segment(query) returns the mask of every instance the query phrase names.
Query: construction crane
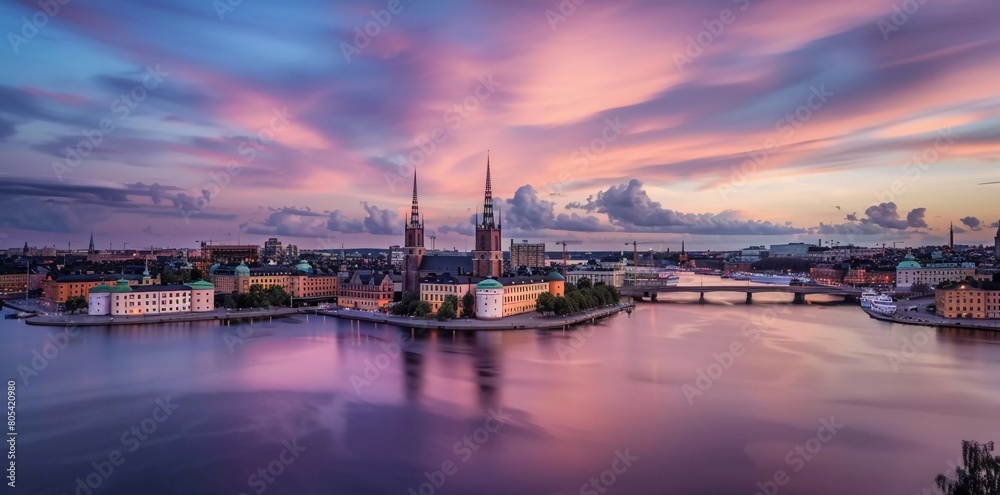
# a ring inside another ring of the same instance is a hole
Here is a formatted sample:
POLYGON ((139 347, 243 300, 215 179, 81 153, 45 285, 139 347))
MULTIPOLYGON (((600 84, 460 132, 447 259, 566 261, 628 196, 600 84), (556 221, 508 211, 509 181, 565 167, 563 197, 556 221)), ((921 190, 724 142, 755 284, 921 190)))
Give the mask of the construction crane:
POLYGON ((561 240, 554 243, 558 245, 562 245, 562 252, 563 262, 561 271, 563 276, 566 277, 566 269, 568 262, 568 254, 566 246, 569 245, 573 245, 582 244, 582 241, 576 240, 561 240))
MULTIPOLYGON (((629 243, 625 243, 626 246, 631 245, 633 246, 633 263, 636 268, 639 266, 638 261, 638 254, 637 247, 638 245, 653 244, 659 244, 659 241, 633 241, 629 243)), ((651 260, 651 266, 652 264, 652 253, 650 254, 651 260)))

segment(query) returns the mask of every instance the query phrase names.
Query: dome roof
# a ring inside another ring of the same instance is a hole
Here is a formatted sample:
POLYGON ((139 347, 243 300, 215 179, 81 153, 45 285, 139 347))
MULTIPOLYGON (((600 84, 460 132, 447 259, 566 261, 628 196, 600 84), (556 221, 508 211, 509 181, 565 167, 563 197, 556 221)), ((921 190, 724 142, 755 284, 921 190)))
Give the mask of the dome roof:
POLYGON ((476 289, 502 289, 503 285, 496 280, 491 278, 487 278, 487 279, 480 282, 476 285, 476 289))
POLYGON ((547 281, 565 281, 565 278, 556 270, 554 270, 550 272, 546 278, 547 281))
POLYGON ((246 266, 244 262, 241 262, 240 265, 235 268, 235 275, 240 276, 248 276, 250 275, 250 271, 249 267, 246 266))
POLYGON ((311 273, 313 270, 312 266, 307 263, 308 262, 302 261, 293 267, 297 270, 309 273, 311 273))
POLYGON ((104 284, 100 284, 89 289, 89 293, 108 293, 112 292, 112 287, 108 285, 104 284))
POLYGON ((120 279, 116 281, 115 286, 109 286, 109 292, 132 292, 132 289, 129 284, 129 281, 125 279, 120 279))
POLYGON ((209 273, 210 275, 214 275, 216 271, 221 265, 220 263, 214 263, 209 269, 209 273))
POLYGON ((185 284, 193 289, 200 290, 214 290, 214 286, 212 283, 202 280, 197 281, 185 284))
POLYGON ((902 262, 897 265, 897 269, 906 269, 921 268, 920 262, 917 262, 912 254, 907 254, 902 262))

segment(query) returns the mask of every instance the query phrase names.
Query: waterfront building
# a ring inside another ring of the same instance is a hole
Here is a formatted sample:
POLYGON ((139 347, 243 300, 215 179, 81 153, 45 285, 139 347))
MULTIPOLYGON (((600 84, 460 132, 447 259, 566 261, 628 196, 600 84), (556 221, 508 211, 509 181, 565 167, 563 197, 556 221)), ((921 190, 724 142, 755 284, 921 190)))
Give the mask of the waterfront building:
POLYGON ((214 309, 214 287, 210 282, 200 281, 187 284, 167 285, 132 285, 129 280, 119 279, 113 285, 101 284, 90 288, 88 292, 88 315, 135 315, 196 312, 206 312, 214 309))
POLYGON ((217 293, 249 293, 251 285, 260 285, 266 289, 272 286, 282 287, 294 300, 325 299, 333 299, 337 297, 341 281, 335 273, 316 273, 312 266, 303 261, 294 266, 272 265, 250 268, 244 262, 234 267, 230 266, 213 265, 209 270, 209 276, 217 293))
POLYGON ((421 279, 420 286, 420 299, 427 302, 431 305, 432 311, 437 311, 448 296, 455 296, 458 300, 460 309, 462 298, 468 293, 475 295, 475 289, 479 279, 468 276, 454 276, 449 273, 445 273, 441 275, 429 275, 421 279))
POLYGON ((299 274, 290 276, 290 295, 297 301, 314 299, 317 300, 333 300, 337 298, 340 284, 340 278, 334 274, 318 274, 310 273, 305 275, 299 274))
POLYGON ((516 244, 512 238, 510 244, 510 266, 516 269, 520 267, 535 268, 545 266, 545 243, 530 243, 526 240, 516 244))
POLYGON ((341 282, 338 299, 338 305, 346 308, 370 310, 375 311, 383 308, 393 301, 394 293, 394 284, 392 279, 388 274, 380 273, 365 273, 359 270, 355 272, 348 278, 341 282))
POLYGON ((40 288, 45 276, 36 269, 32 270, 30 274, 23 268, 14 267, 12 268, 0 268, 0 294, 22 292, 26 289, 33 290, 40 288))
POLYGON ((924 265, 916 261, 912 254, 907 254, 903 261, 898 264, 896 270, 896 287, 902 289, 909 289, 915 284, 921 283, 933 287, 943 282, 950 281, 960 281, 976 275, 976 264, 967 262, 961 263, 931 263, 924 265))
POLYGON ((104 274, 84 274, 66 275, 53 280, 45 280, 41 284, 44 299, 57 303, 65 303, 69 297, 78 297, 87 298, 90 289, 96 286, 121 279, 125 280, 133 286, 160 284, 159 274, 154 278, 149 276, 147 271, 145 275, 133 274, 118 275, 104 274))
POLYGON ((935 292, 935 301, 936 311, 938 315, 949 318, 1000 319, 1000 282, 976 280, 946 282, 938 286, 935 292))
POLYGON ((565 278, 554 270, 544 277, 503 277, 496 279, 490 277, 480 282, 475 286, 476 310, 476 319, 492 320, 524 313, 535 311, 538 297, 543 293, 548 293, 557 297, 565 295, 565 278))
POLYGON ((767 255, 770 257, 783 257, 806 258, 809 252, 809 248, 814 246, 810 244, 802 243, 790 243, 788 244, 771 245, 767 255))
POLYGON ((618 288, 623 287, 625 283, 626 270, 622 269, 588 269, 586 270, 571 270, 566 273, 566 282, 576 285, 578 285, 581 279, 586 278, 594 285, 601 283, 618 288))
POLYGON ((855 286, 881 286, 888 287, 896 284, 896 269, 884 269, 876 268, 872 269, 860 268, 850 268, 844 276, 844 284, 855 286))
POLYGON ((750 246, 750 247, 741 249, 738 261, 744 263, 755 263, 769 256, 769 251, 763 246, 750 246))

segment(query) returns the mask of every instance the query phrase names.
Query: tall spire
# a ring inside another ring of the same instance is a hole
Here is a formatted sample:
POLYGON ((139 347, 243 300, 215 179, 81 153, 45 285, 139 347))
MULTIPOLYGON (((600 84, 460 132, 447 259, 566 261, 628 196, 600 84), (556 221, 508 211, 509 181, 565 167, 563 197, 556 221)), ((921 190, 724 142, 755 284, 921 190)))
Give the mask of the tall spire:
POLYGON ((417 185, 417 177, 416 170, 414 170, 413 188, 410 223, 409 226, 412 228, 420 228, 420 218, 418 206, 417 185))
POLYGON ((94 254, 95 250, 94 240, 93 236, 93 232, 91 230, 90 235, 90 237, 88 249, 88 253, 90 254, 94 254))
POLYGON ((493 203, 491 183, 491 174, 489 156, 489 150, 488 152, 486 182, 483 215, 482 228, 494 228, 495 226, 493 211, 493 203))
POLYGON ((952 221, 950 228, 950 249, 954 249, 955 245, 954 236, 954 225, 952 221))

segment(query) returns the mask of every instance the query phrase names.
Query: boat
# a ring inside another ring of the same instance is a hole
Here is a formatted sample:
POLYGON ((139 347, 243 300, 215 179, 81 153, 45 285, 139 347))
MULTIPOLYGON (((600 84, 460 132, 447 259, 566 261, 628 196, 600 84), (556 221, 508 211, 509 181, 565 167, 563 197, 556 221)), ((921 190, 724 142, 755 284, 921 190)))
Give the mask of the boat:
POLYGON ((676 270, 669 270, 650 268, 638 268, 627 272, 624 282, 624 286, 640 286, 673 287, 677 286, 680 279, 675 273, 676 270))
POLYGON ((750 277, 750 281, 756 283, 762 283, 766 284, 788 286, 796 277, 780 275, 760 274, 755 274, 750 277))
POLYGON ((891 316, 895 314, 897 310, 897 306, 893 301, 892 297, 887 295, 879 295, 872 299, 870 303, 870 309, 876 312, 889 316, 891 316))
POLYGON ((742 281, 747 281, 751 279, 752 278, 748 275, 744 273, 734 273, 729 277, 733 280, 742 281))
POLYGON ((865 289, 862 293, 860 297, 860 303, 862 308, 871 308, 871 301, 875 298, 879 296, 879 293, 871 289, 865 289))

